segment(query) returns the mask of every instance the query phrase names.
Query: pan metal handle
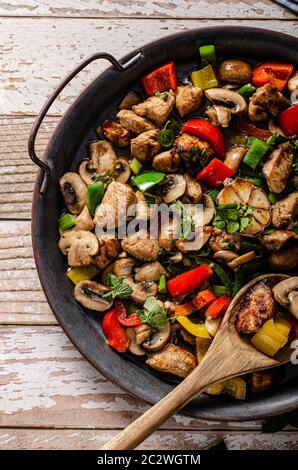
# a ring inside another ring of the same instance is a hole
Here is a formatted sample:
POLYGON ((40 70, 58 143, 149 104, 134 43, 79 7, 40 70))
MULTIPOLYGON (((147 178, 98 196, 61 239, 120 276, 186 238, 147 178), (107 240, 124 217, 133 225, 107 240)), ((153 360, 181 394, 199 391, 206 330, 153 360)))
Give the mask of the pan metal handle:
MULTIPOLYGON (((39 113, 31 129, 28 141, 28 150, 31 160, 37 165, 38 165, 44 174, 44 179, 50 176, 51 170, 49 165, 41 160, 37 155, 35 149, 35 144, 37 133, 47 112, 57 97, 70 81, 83 69, 92 62, 98 59, 106 59, 120 72, 124 71, 139 62, 143 57, 142 53, 140 52, 124 64, 121 63, 114 57, 110 54, 101 52, 99 53, 95 53, 86 58, 73 69, 59 84, 48 98, 39 113)), ((44 180, 42 185, 43 187, 45 182, 44 180)))

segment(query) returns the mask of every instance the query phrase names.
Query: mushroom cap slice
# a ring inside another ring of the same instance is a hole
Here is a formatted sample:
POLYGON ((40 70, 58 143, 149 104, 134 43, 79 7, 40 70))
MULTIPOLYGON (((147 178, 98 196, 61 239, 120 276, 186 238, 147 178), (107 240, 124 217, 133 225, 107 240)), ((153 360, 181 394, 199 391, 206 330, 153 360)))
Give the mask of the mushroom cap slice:
POLYGON ((234 91, 228 89, 220 88, 212 88, 204 91, 207 97, 213 104, 217 104, 225 106, 229 109, 232 114, 236 114, 243 113, 247 112, 247 104, 244 98, 238 93, 234 91))
POLYGON ((218 204, 222 205, 231 204, 236 204, 240 203, 245 208, 251 207, 255 210, 253 210, 251 223, 245 228, 242 234, 248 236, 256 236, 262 233, 266 227, 270 224, 271 218, 271 214, 270 203, 264 191, 261 189, 253 185, 250 181, 239 178, 237 178, 227 185, 225 187, 219 194, 217 200, 218 204))
POLYGON ((126 333, 127 337, 129 340, 129 345, 128 350, 133 354, 139 356, 143 356, 147 353, 146 352, 142 347, 141 345, 136 342, 136 333, 133 327, 129 327, 127 328, 126 329, 126 333))
POLYGON ((167 343, 169 341, 171 328, 170 327, 170 323, 171 322, 167 321, 165 327, 161 328, 158 328, 152 336, 148 339, 142 343, 142 345, 147 351, 154 352, 159 350, 163 348, 167 343))
POLYGON ((69 266, 73 267, 80 266, 87 266, 93 264, 93 257, 98 253, 99 247, 99 243, 97 237, 92 233, 88 231, 78 230, 80 231, 68 231, 62 234, 59 243, 59 248, 63 254, 68 256, 68 262, 69 266))
POLYGON ((161 275, 167 275, 166 271, 159 261, 154 261, 152 262, 146 263, 140 266, 135 268, 135 279, 137 282, 150 281, 157 281, 160 279, 161 275))
POLYGON ((126 277, 125 282, 132 287, 133 291, 133 292, 130 296, 131 299, 138 304, 141 305, 146 301, 147 297, 152 296, 156 296, 158 291, 157 284, 154 282, 149 281, 141 282, 137 282, 139 283, 134 282, 132 278, 127 278, 126 277))
POLYGON ((113 171, 117 159, 116 154, 111 143, 103 140, 92 142, 89 145, 89 152, 93 167, 99 175, 102 175, 113 171))
POLYGON ((79 215, 87 203, 87 187, 83 180, 77 173, 73 172, 67 172, 60 178, 59 183, 63 198, 68 211, 72 214, 79 215))
POLYGON ((95 225, 91 216, 87 204, 83 209, 81 213, 76 217, 76 224, 73 228, 73 230, 80 230, 89 231, 93 230, 95 225))
POLYGON ((273 292, 275 300, 282 306, 288 308, 293 315, 298 319, 298 276, 294 276, 283 280, 277 284, 273 288, 273 292))
POLYGON ((203 206, 203 224, 204 226, 209 224, 212 220, 214 216, 215 212, 215 208, 214 203, 212 199, 209 195, 204 193, 202 198, 203 206))
POLYGON ((85 307, 91 310, 100 311, 105 311, 112 307, 112 302, 109 302, 102 298, 103 294, 104 294, 110 291, 107 287, 93 281, 85 280, 87 281, 82 281, 76 285, 74 291, 74 295, 75 299, 85 307))
POLYGON ((130 167, 128 161, 125 159, 117 159, 114 167, 115 181, 119 182, 120 183, 127 183, 130 177, 131 173, 130 167))
POLYGON ((181 174, 169 174, 171 175, 167 175, 162 186, 163 186, 164 190, 163 201, 168 204, 180 198, 184 195, 186 188, 186 182, 184 178, 181 174))
POLYGON ((206 244, 210 237, 212 232, 212 228, 211 226, 207 226, 205 227, 200 227, 196 230, 196 234, 197 236, 195 240, 176 240, 176 245, 177 249, 183 253, 185 253, 199 250, 206 244))
POLYGON ((89 160, 84 160, 80 163, 78 171, 80 176, 87 185, 90 184, 94 183, 95 180, 98 175, 95 169, 92 165, 92 164, 91 160, 87 159, 89 160))

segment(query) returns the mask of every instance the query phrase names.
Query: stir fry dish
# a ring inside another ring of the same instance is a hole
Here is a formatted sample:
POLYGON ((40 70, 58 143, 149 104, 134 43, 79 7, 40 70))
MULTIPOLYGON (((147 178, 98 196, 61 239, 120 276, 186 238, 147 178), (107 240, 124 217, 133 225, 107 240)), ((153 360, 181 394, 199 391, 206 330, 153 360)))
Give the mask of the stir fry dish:
MULTIPOLYGON (((217 58, 215 45, 203 45, 198 52, 198 67, 180 77, 172 61, 150 72, 122 99, 114 116, 100 123, 96 131, 99 139, 88 144, 85 157, 76 169, 66 173, 59 179, 64 206, 58 222, 60 230, 59 248, 67 260, 66 275, 74 286, 74 298, 86 309, 84 315, 97 315, 108 344, 119 353, 138 356, 139 361, 167 379, 185 378, 204 357, 233 298, 243 286, 257 276, 272 273, 287 274, 281 282, 260 281, 254 284, 243 297, 235 321, 236 331, 264 354, 272 357, 298 334, 298 77, 292 64, 273 62, 262 63, 236 58, 217 58), (149 228, 154 206, 165 205, 170 216, 165 223, 161 216, 157 218, 157 236, 152 237, 149 228), (123 233, 123 227, 134 221, 135 233, 123 233)), ((244 399, 247 394, 263 391, 278 383, 283 372, 278 368, 228 380, 209 387, 207 393, 212 395, 227 394, 237 399, 244 399)))

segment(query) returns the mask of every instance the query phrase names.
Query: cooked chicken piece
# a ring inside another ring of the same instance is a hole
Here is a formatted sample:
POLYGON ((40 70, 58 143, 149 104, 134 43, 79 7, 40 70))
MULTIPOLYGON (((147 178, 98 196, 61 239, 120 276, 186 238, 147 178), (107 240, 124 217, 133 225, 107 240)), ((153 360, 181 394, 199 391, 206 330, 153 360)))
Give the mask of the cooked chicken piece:
POLYGON ((113 181, 108 187, 102 200, 102 202, 97 208, 94 219, 94 223, 100 228, 117 227, 122 220, 120 219, 126 218, 128 210, 131 205, 136 203, 136 196, 133 190, 128 185, 113 181))
POLYGON ((239 233, 227 233, 225 230, 217 228, 213 228, 211 237, 209 241, 210 248, 215 252, 222 250, 239 250, 241 247, 241 237, 239 233))
POLYGON ((175 102, 175 96, 172 90, 161 93, 157 95, 150 97, 143 102, 132 107, 132 110, 139 116, 147 118, 152 121, 158 126, 161 127, 166 121, 174 106, 175 102))
POLYGON ((291 170, 292 164, 294 160, 294 152, 291 143, 285 142, 278 147, 278 149, 273 150, 268 159, 263 166, 262 171, 266 179, 269 188, 271 192, 277 193, 281 193, 286 187, 291 170))
POLYGON ((179 237, 180 228, 180 224, 178 218, 174 217, 173 219, 165 223, 161 223, 160 235, 159 236, 159 245, 165 250, 171 252, 175 250, 175 242, 179 237))
POLYGON ((156 136, 159 130, 149 130, 138 135, 138 136, 131 140, 131 146, 130 148, 132 157, 137 159, 144 164, 151 161, 152 158, 160 152, 161 148, 160 143, 156 140, 156 136))
POLYGON ((236 320, 235 325, 237 332, 248 334, 258 331, 265 322, 273 316, 274 312, 274 297, 271 289, 265 282, 261 281, 253 285, 248 291, 241 302, 239 309, 236 315, 236 320))
POLYGON ((92 142, 89 145, 90 158, 92 163, 91 168, 95 170, 97 174, 102 175, 108 172, 113 170, 117 158, 115 152, 111 143, 103 140, 92 142))
POLYGON ((191 177, 188 173, 186 173, 183 175, 186 182, 186 186, 185 195, 186 196, 191 199, 192 202, 196 204, 197 203, 201 200, 203 194, 201 186, 199 182, 192 178, 191 177))
POLYGON ((104 269, 113 260, 117 257, 119 253, 120 247, 119 241, 116 239, 100 239, 99 242, 99 251, 97 255, 93 258, 95 265, 100 269, 104 269))
POLYGON ((117 117, 119 118, 120 124, 126 128, 130 131, 135 133, 138 134, 151 130, 156 129, 156 127, 153 123, 146 119, 139 116, 132 111, 130 110, 123 110, 125 109, 121 110, 117 113, 117 117))
POLYGON ((275 253, 271 253, 268 258, 268 262, 271 268, 276 271, 281 272, 288 272, 289 270, 298 269, 298 244, 291 246, 287 248, 281 250, 275 253))
POLYGON ((129 237, 123 239, 121 243, 122 249, 127 252, 133 257, 143 261, 152 261, 157 259, 159 255, 159 247, 157 239, 152 239, 148 238, 148 233, 141 231, 129 237))
POLYGON ((123 99, 120 104, 119 107, 120 110, 124 109, 126 110, 130 110, 132 107, 133 106, 141 102, 141 98, 140 97, 135 91, 132 90, 127 93, 127 94, 123 99))
POLYGON ((270 370, 265 370, 261 371, 253 372, 251 378, 251 388, 253 393, 263 392, 264 391, 270 388, 274 383, 276 378, 274 372, 270 370))
POLYGON ((203 93, 202 89, 195 87, 190 84, 183 86, 178 86, 175 92, 176 96, 176 108, 181 118, 185 117, 188 114, 198 109, 202 102, 203 98, 203 93))
POLYGON ((214 105, 215 106, 210 106, 205 112, 205 113, 209 118, 211 121, 211 123, 217 127, 221 126, 224 127, 228 127, 232 116, 231 110, 228 108, 224 106, 214 105))
POLYGON ((170 151, 164 151, 164 152, 157 154, 153 159, 153 166, 156 171, 167 173, 175 173, 179 169, 180 163, 180 156, 177 154, 173 153, 170 151))
POLYGON ((183 159, 187 161, 197 160, 199 163, 201 154, 204 154, 204 157, 213 155, 214 152, 210 144, 203 140, 195 136, 185 133, 183 133, 175 139, 173 148, 172 153, 177 154, 183 159))
POLYGON ((127 278, 126 277, 125 282, 132 287, 133 291, 133 292, 130 296, 131 299, 139 305, 142 305, 146 300, 149 296, 156 296, 158 292, 158 288, 156 283, 154 282, 149 281, 139 282, 138 283, 134 282, 132 278, 127 278))
POLYGON ((166 275, 166 272, 164 268, 158 261, 153 261, 155 262, 146 263, 139 267, 135 267, 135 280, 139 282, 148 281, 157 281, 160 279, 161 275, 166 275))
POLYGON ((154 353, 148 358, 146 362, 149 366, 162 372, 169 373, 177 376, 183 378, 187 377, 194 369, 196 366, 196 359, 191 353, 180 347, 173 344, 167 344, 162 351, 154 353))
POLYGON ((298 240, 298 235, 295 234, 295 232, 286 230, 275 230, 273 233, 269 234, 262 234, 259 238, 259 239, 264 247, 269 251, 273 251, 274 252, 278 251, 286 245, 289 241, 298 240))
POLYGON ((116 276, 123 277, 127 278, 132 276, 133 270, 136 263, 135 259, 129 258, 120 258, 115 262, 113 271, 116 276))
POLYGON ((284 109, 289 106, 290 102, 277 89, 274 85, 266 84, 258 89, 252 96, 249 103, 248 112, 250 120, 254 122, 258 122, 267 120, 271 116, 276 116, 284 109))
POLYGON ((130 143, 130 135, 128 129, 127 129, 122 125, 116 122, 114 122, 109 120, 105 120, 102 124, 99 129, 101 129, 105 137, 109 140, 114 144, 121 147, 128 146, 130 143))
POLYGON ((143 193, 137 190, 136 195, 137 200, 136 211, 136 219, 139 220, 148 220, 150 217, 150 212, 151 214, 150 208, 147 202, 143 193))
POLYGON ((298 214, 298 191, 296 191, 291 193, 276 203, 273 208, 272 215, 272 221, 273 225, 277 228, 285 228, 290 230, 294 228, 297 222, 298 214))

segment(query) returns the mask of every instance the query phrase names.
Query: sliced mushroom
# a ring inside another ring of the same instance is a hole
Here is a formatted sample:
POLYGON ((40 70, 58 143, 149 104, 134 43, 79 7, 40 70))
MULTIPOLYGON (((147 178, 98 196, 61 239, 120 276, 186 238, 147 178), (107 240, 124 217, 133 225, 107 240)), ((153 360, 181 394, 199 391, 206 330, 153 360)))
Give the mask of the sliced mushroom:
POLYGON ((79 174, 83 180, 87 185, 93 183, 97 177, 98 175, 95 169, 92 165, 92 164, 91 160, 83 160, 79 166, 79 174))
POLYGON ((220 88, 213 88, 205 91, 207 98, 211 101, 213 105, 217 105, 228 108, 232 114, 239 114, 247 112, 247 104, 244 98, 238 93, 234 91, 226 89, 220 88))
POLYGON ((156 171, 167 173, 174 173, 179 169, 180 163, 180 158, 179 154, 174 152, 169 151, 165 151, 163 152, 158 154, 154 156, 152 165, 156 171))
POLYGON ((214 203, 211 197, 207 194, 203 194, 202 200, 203 206, 203 224, 204 226, 209 224, 212 220, 214 216, 215 212, 215 208, 214 203))
POLYGON ((282 136, 285 137, 285 135, 281 129, 277 124, 274 119, 270 119, 268 123, 268 127, 269 131, 273 134, 277 134, 282 136))
POLYGON ((108 302, 103 298, 103 294, 107 293, 110 290, 105 286, 97 283, 93 281, 85 280, 87 281, 82 281, 76 285, 74 291, 74 295, 75 299, 85 307, 91 310, 100 311, 106 311, 112 306, 112 302, 108 302))
POLYGON ((200 183, 194 179, 190 177, 191 176, 187 173, 186 172, 183 176, 186 182, 186 185, 185 196, 189 197, 193 203, 197 203, 201 200, 202 196, 202 189, 200 183))
POLYGON ((182 261, 183 257, 182 253, 179 250, 177 251, 170 257, 169 256, 169 261, 173 263, 174 264, 176 264, 182 261))
POLYGON ((149 338, 152 332, 152 328, 147 324, 145 323, 134 327, 134 329, 136 336, 136 342, 139 346, 141 344, 149 338))
POLYGON ((270 253, 268 257, 268 262, 270 267, 275 270, 279 272, 286 272, 290 270, 297 269, 298 267, 298 246, 293 245, 287 248, 285 248, 275 253, 270 253))
POLYGON ((238 268, 240 266, 252 260, 257 256, 255 251, 251 251, 249 252, 237 257, 228 263, 228 266, 232 269, 238 268))
POLYGON ((83 180, 77 173, 71 172, 67 172, 60 178, 59 182, 64 201, 68 211, 72 214, 79 215, 87 203, 87 187, 83 180))
POLYGON ((119 106, 119 109, 122 110, 122 109, 129 110, 133 107, 132 106, 136 105, 142 101, 139 95, 135 92, 131 90, 132 91, 129 91, 127 95, 124 97, 119 106))
POLYGON ((161 349, 166 345, 169 340, 170 336, 170 323, 171 322, 167 321, 165 327, 161 328, 158 328, 151 337, 142 343, 142 346, 148 351, 153 352, 157 351, 161 349))
POLYGON ((110 142, 99 140, 100 141, 91 142, 89 145, 89 150, 93 168, 94 168, 99 175, 105 174, 109 172, 112 172, 116 163, 116 155, 113 148, 112 144, 110 142))
POLYGON ((246 153, 246 148, 242 146, 235 146, 228 150, 224 163, 226 165, 230 168, 236 171, 238 170, 241 163, 246 153))
POLYGON ((133 354, 137 356, 142 356, 146 354, 146 352, 136 341, 136 334, 134 328, 130 327, 129 327, 127 328, 126 329, 126 335, 129 340, 129 345, 128 350, 133 354))
POLYGON ((229 250, 219 250, 215 252, 213 256, 215 259, 224 261, 224 262, 228 263, 234 260, 239 256, 236 252, 229 250))
POLYGON ((128 161, 124 159, 117 159, 114 168, 114 173, 115 181, 125 184, 129 180, 131 173, 130 167, 128 161))
POLYGON ((228 59, 221 62, 218 73, 220 80, 240 84, 244 84, 250 82, 252 74, 252 69, 250 65, 246 62, 242 60, 236 59, 228 59))
POLYGON ((210 226, 206 226, 204 227, 200 227, 195 230, 195 239, 191 240, 176 240, 176 245, 177 249, 183 253, 185 253, 199 250, 206 244, 210 237, 212 232, 212 227, 210 226))
POLYGON ((161 276, 161 275, 165 275, 167 274, 165 269, 164 268, 158 261, 153 261, 155 262, 146 263, 139 267, 135 267, 135 275, 134 277, 137 282, 150 281, 158 281, 161 276))
POLYGON ((179 174, 173 174, 166 176, 166 177, 163 184, 162 183, 163 201, 168 204, 180 198, 184 195, 186 188, 186 182, 183 176, 179 174))
POLYGON ((158 291, 157 284, 154 282, 148 281, 135 283, 132 278, 127 278, 126 277, 125 282, 132 287, 133 291, 133 292, 130 296, 131 299, 135 302, 140 305, 142 305, 149 296, 156 296, 158 291))
POLYGON ((93 264, 93 257, 98 253, 99 247, 99 243, 97 238, 92 232, 86 231, 80 230, 82 231, 70 231, 63 233, 60 239, 59 244, 59 248, 63 254, 68 256, 68 262, 69 266, 73 267, 80 266, 87 266, 93 264))
POLYGON ((94 223, 89 211, 87 204, 82 211, 76 218, 76 224, 73 228, 73 230, 82 230, 89 231, 93 230, 94 226, 94 223))
POLYGON ((273 293, 276 301, 282 306, 286 308, 298 319, 298 276, 293 276, 295 277, 290 277, 284 280, 277 284, 273 288, 273 293))

